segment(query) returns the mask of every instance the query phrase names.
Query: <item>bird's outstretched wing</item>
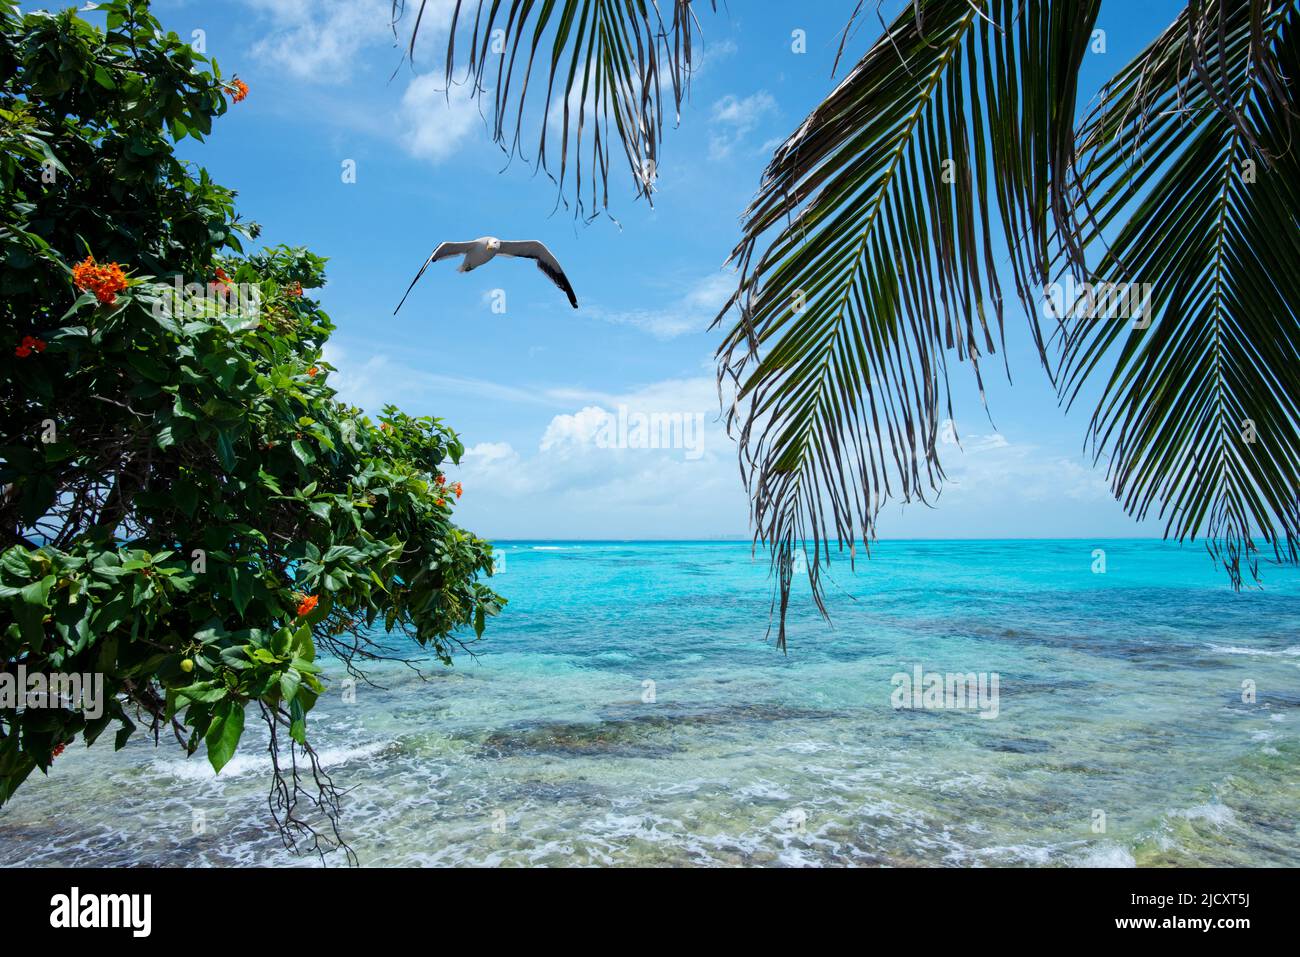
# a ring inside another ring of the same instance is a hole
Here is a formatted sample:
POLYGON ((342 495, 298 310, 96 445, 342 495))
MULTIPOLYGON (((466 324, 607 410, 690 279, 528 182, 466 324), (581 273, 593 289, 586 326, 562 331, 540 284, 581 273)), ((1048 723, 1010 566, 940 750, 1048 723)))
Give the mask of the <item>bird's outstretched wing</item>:
POLYGON ((528 241, 502 241, 498 253, 502 255, 534 259, 539 267, 567 296, 573 308, 578 308, 578 301, 571 285, 554 255, 540 241, 530 240, 528 241))
POLYGON ((416 283, 430 263, 452 256, 466 253, 475 246, 475 242, 443 242, 438 245, 416 275, 398 306, 394 311, 394 316, 398 312, 416 283))

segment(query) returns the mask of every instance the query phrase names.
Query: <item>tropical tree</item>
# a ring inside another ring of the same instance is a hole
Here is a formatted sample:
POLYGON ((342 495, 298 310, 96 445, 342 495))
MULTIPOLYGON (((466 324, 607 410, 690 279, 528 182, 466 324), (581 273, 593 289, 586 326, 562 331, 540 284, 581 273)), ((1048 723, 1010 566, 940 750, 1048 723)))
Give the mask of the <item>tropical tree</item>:
MULTIPOLYGON (((1064 405, 1096 393, 1085 442, 1130 516, 1160 515, 1167 538, 1202 538, 1238 588, 1245 573, 1257 579, 1260 538, 1275 560, 1296 562, 1298 541, 1300 272, 1300 180, 1295 147, 1300 55, 1300 5, 1293 0, 1191 0, 1162 34, 1103 86, 1090 110, 1080 105, 1079 74, 1096 34, 1100 0, 914 0, 896 3, 898 15, 776 150, 748 209, 731 259, 738 267, 737 289, 719 316, 718 373, 751 498, 755 540, 771 548, 782 646, 796 548, 806 550, 814 597, 824 612, 818 578, 833 549, 869 552, 880 508, 889 500, 924 501, 943 486, 940 425, 952 418, 949 363, 966 364, 982 388, 983 362, 1002 347, 1008 299, 998 267, 1004 260, 1043 361, 1064 405)), ((445 59, 449 83, 463 66, 475 92, 491 89, 494 138, 514 156, 529 122, 540 130, 537 161, 584 213, 607 200, 613 134, 618 136, 637 196, 649 197, 661 145, 665 104, 679 108, 692 72, 697 3, 674 0, 670 16, 643 0, 564 0, 545 4, 458 1, 445 59), (565 119, 558 144, 546 140, 558 103, 565 119)), ((843 55, 865 4, 847 10, 843 55)))
POLYGON ((111 727, 119 749, 141 724, 156 741, 165 734, 221 771, 243 739, 246 710, 262 717, 274 770, 269 804, 286 840, 322 850, 341 844, 339 795, 309 741, 308 715, 327 687, 320 651, 364 679, 366 663, 404 656, 398 641, 375 635, 378 625, 447 661, 463 635, 479 634, 503 601, 478 579, 491 573, 491 546, 452 523, 459 486, 448 486, 441 469, 462 454, 460 439, 439 419, 410 417, 389 406, 376 422, 336 398, 322 350, 334 326, 310 293, 324 283, 324 260, 303 249, 280 246, 242 252, 260 230, 235 214, 232 192, 174 154, 177 140, 202 137, 247 88, 158 24, 144 2, 103 3, 104 29, 71 10, 55 15, 0 8, 0 540, 0 744, 0 804, 37 769, 44 771, 78 735, 89 746, 111 727), (102 676, 98 689, 68 685, 73 675, 102 676))

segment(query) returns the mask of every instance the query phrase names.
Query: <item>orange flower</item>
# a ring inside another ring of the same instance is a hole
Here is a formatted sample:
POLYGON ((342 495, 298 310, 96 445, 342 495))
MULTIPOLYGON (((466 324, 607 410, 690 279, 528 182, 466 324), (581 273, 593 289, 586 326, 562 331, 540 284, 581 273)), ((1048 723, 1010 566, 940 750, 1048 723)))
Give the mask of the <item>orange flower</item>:
POLYGON ((297 611, 297 616, 300 618, 310 614, 312 610, 316 607, 319 601, 318 596, 310 595, 305 595, 299 605, 297 611))
POLYGON ((286 293, 286 294, 292 297, 301 297, 303 294, 303 288, 300 281, 295 281, 284 288, 286 293))
POLYGON ((307 370, 307 374, 311 377, 315 377, 319 371, 318 367, 312 366, 307 370))
POLYGON ((53 750, 51 756, 51 760, 60 756, 64 751, 66 747, 66 743, 59 743, 53 750))
POLYGON ((380 429, 386 431, 391 430, 391 425, 385 422, 386 423, 380 423, 380 429))
POLYGON ((451 487, 455 494, 458 499, 462 496, 463 492, 462 486, 460 482, 455 482, 451 487))
POLYGON ((436 484, 440 487, 446 486, 446 477, 440 474, 435 477, 436 484))
POLYGON ((236 77, 229 83, 225 86, 225 90, 233 102, 239 103, 247 97, 249 89, 246 83, 236 77))
POLYGON ((445 505, 445 500, 442 498, 437 498, 435 504, 441 506, 445 505))
POLYGON ((98 281, 99 268, 94 262, 93 257, 89 256, 87 258, 73 267, 72 274, 75 285, 84 290, 92 288, 98 281))
POLYGON ((83 290, 93 292, 99 302, 105 305, 114 305, 117 293, 127 289, 127 280, 119 264, 115 262, 104 265, 96 264, 92 255, 72 268, 74 285, 83 290))

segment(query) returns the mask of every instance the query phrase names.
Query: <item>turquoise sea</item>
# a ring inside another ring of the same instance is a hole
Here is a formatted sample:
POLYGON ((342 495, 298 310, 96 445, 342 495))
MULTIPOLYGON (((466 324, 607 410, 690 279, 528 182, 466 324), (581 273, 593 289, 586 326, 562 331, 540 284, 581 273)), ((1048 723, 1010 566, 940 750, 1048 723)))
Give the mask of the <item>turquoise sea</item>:
MULTIPOLYGON (((312 736, 337 784, 348 787, 344 826, 362 865, 599 865, 1296 866, 1300 859, 1300 571, 1264 565, 1264 588, 1234 593, 1202 549, 1147 541, 929 541, 883 543, 854 575, 838 564, 827 587, 831 626, 814 614, 803 583, 793 602, 788 655, 764 640, 770 602, 766 560, 741 542, 506 542, 506 567, 494 584, 511 602, 475 649, 449 670, 431 662, 427 682, 402 666, 379 667, 350 704, 334 689, 312 714, 312 736), (893 676, 922 672, 998 675, 997 717, 969 708, 895 708, 893 676)), ((253 734, 220 777, 165 738, 157 749, 140 735, 125 750, 68 748, 48 778, 34 777, 0 813, 0 865, 205 865, 319 862, 287 854, 268 825, 266 756, 253 734)))

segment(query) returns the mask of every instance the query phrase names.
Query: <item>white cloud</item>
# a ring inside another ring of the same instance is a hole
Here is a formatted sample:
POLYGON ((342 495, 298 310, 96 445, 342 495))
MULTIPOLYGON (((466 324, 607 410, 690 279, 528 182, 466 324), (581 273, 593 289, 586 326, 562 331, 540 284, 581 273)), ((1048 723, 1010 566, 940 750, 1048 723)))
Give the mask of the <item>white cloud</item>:
MULTIPOLYGON (((261 37, 250 50, 254 58, 281 69, 296 79, 325 84, 338 84, 350 80, 361 66, 362 55, 368 48, 383 49, 395 62, 400 53, 394 41, 391 0, 243 0, 256 16, 261 37)), ((436 49, 441 46, 449 29, 455 0, 426 0, 422 14, 420 33, 421 40, 436 49)), ((410 9, 397 26, 397 34, 404 42, 415 21, 410 9)))
POLYGON ((711 159, 725 158, 763 121, 777 112, 776 100, 768 93, 761 90, 743 99, 729 93, 714 103, 712 109, 709 154, 711 159))
POLYGON ((1060 502, 1062 498, 1083 502, 1104 502, 1112 497, 1102 472, 1068 456, 1057 454, 1028 442, 1011 442, 1000 431, 988 434, 961 435, 960 446, 953 442, 941 443, 939 451, 947 476, 943 493, 944 504, 968 503, 972 507, 988 507, 1006 503, 1009 497, 1022 502, 1060 502))
MULTIPOLYGON (((326 361, 340 369, 329 378, 343 400, 375 412, 386 401, 408 408, 429 405, 439 394, 476 395, 496 403, 545 409, 550 418, 536 420, 535 442, 481 441, 467 449, 460 465, 448 470, 465 483, 466 495, 457 505, 458 522, 482 535, 509 538, 687 538, 744 535, 747 528, 748 505, 737 465, 736 450, 721 421, 716 383, 712 375, 668 380, 613 394, 573 387, 530 388, 420 371, 381 353, 357 362, 333 342, 326 347, 326 361), (680 414, 700 423, 699 442, 667 448, 611 447, 599 437, 602 427, 621 406, 638 413, 680 414)), ((892 503, 880 516, 878 531, 883 538, 1013 537, 1127 535, 1143 529, 1123 515, 1107 488, 1104 473, 1075 456, 997 431, 982 434, 959 429, 962 444, 944 443, 939 450, 948 479, 930 508, 892 503)))
POLYGON ((509 443, 501 442, 496 443, 482 442, 466 450, 464 458, 473 460, 484 465, 488 465, 517 459, 518 455, 509 443))
POLYGON ((775 100, 765 91, 759 91, 751 96, 741 99, 730 93, 713 104, 713 118, 715 122, 728 124, 738 128, 749 129, 761 118, 775 110, 775 100))
POLYGON ((411 155, 437 163, 454 155, 464 143, 483 123, 478 104, 467 94, 468 87, 451 89, 450 97, 443 86, 445 79, 440 73, 426 73, 413 79, 402 97, 400 115, 403 132, 401 137, 403 145, 411 155))
POLYGON ((729 38, 711 42, 704 45, 702 54, 698 52, 694 52, 695 59, 693 63, 693 76, 698 76, 705 63, 711 63, 715 61, 725 59, 733 55, 738 51, 738 47, 734 40, 729 38))
POLYGON ((245 0, 266 23, 262 36, 251 50, 255 58, 276 66, 298 79, 327 83, 340 83, 349 79, 355 71, 359 54, 368 45, 382 42, 385 36, 391 36, 390 22, 391 4, 386 0, 245 0))
POLYGON ((706 331, 729 296, 736 288, 737 280, 734 273, 721 271, 702 278, 690 284, 685 293, 669 306, 661 309, 644 309, 609 312, 592 306, 587 313, 603 321, 631 326, 646 332, 659 339, 669 339, 686 334, 706 331))
POLYGON ((588 406, 573 415, 563 414, 555 416, 551 421, 541 439, 540 450, 545 452, 566 446, 585 445, 592 443, 608 417, 609 413, 604 408, 597 406, 588 406))
POLYGON ((506 443, 480 443, 467 451, 459 468, 448 470, 465 484, 466 496, 458 505, 458 521, 482 534, 504 537, 651 537, 742 534, 745 528, 746 500, 736 474, 734 447, 719 422, 716 385, 710 376, 659 382, 554 416, 541 432, 535 453, 522 454, 506 443), (599 438, 603 427, 618 407, 641 413, 679 414, 702 426, 700 432, 690 434, 695 449, 683 446, 668 448, 611 447, 599 438))

